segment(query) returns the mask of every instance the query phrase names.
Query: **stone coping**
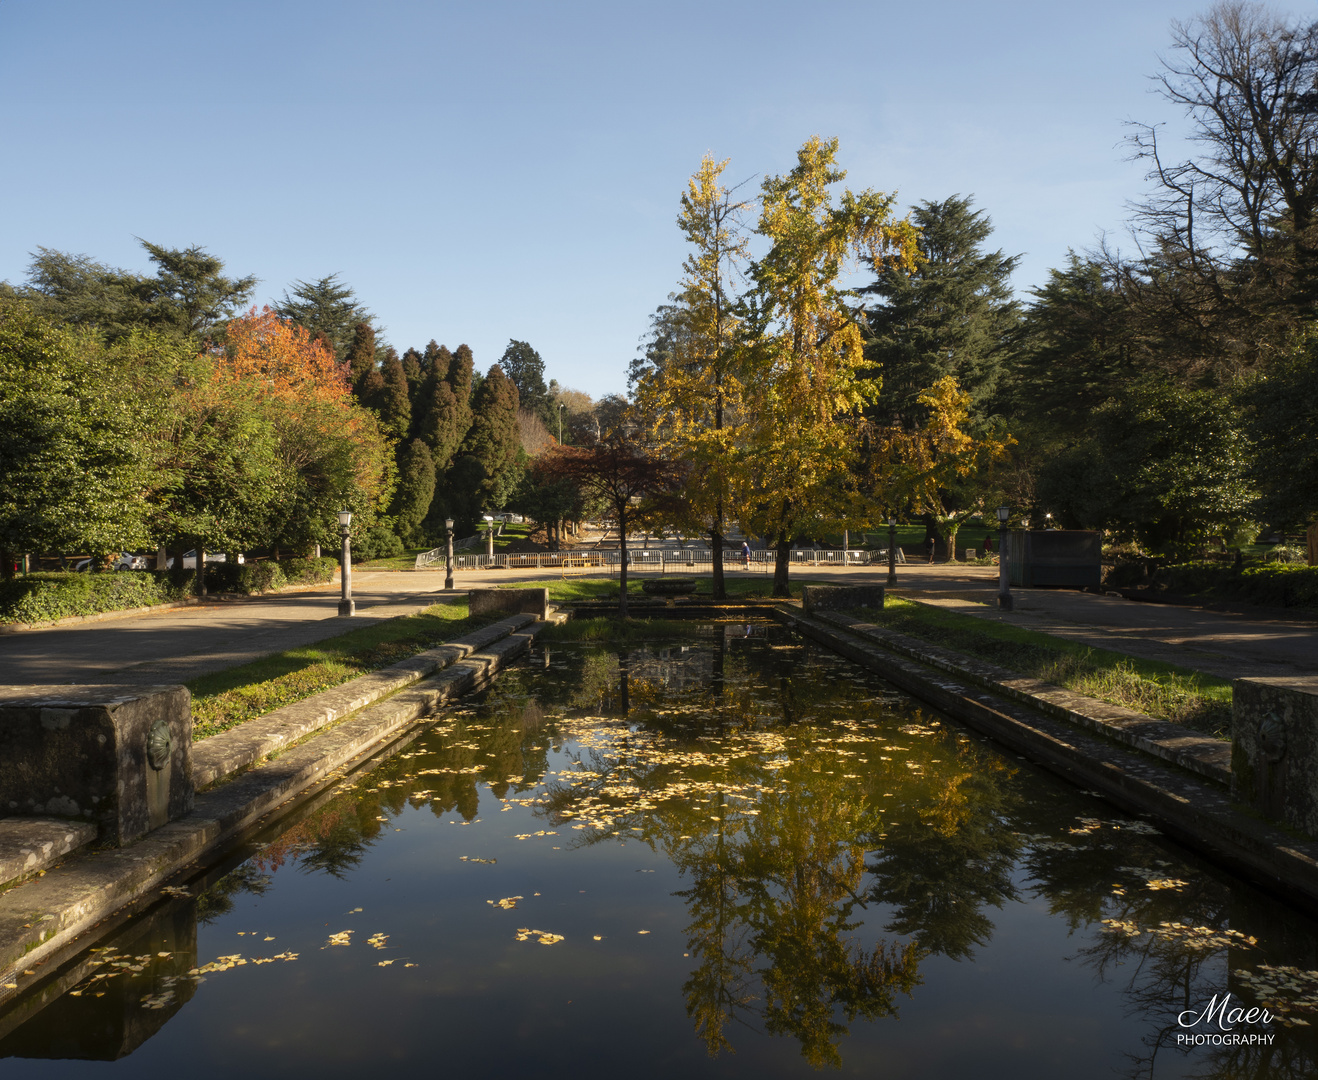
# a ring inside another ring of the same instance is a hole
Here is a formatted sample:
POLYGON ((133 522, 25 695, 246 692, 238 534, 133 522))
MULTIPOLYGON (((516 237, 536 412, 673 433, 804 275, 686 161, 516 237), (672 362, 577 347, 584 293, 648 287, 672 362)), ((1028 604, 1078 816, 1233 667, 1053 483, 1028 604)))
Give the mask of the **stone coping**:
POLYGON ((123 848, 91 852, 0 894, 0 1005, 42 983, 46 976, 85 947, 79 936, 121 908, 132 905, 146 906, 160 898, 158 888, 179 871, 214 856, 262 818, 319 781, 337 779, 336 770, 374 752, 382 742, 461 695, 486 685, 501 668, 524 652, 545 623, 534 623, 365 709, 331 729, 197 797, 193 812, 123 848))
POLYGON ((516 614, 440 646, 356 678, 192 744, 193 783, 199 792, 287 747, 297 741, 480 650, 535 621, 531 614, 516 614))
POLYGON ((97 835, 97 827, 93 823, 64 819, 33 817, 8 817, 0 820, 0 889, 45 870, 69 853, 93 841, 97 835))
POLYGON ((933 645, 838 612, 817 612, 814 617, 869 639, 900 654, 943 671, 959 675, 987 689, 1165 760, 1229 788, 1231 783, 1231 742, 1208 737, 1167 721, 1158 720, 1129 709, 1070 692, 1051 683, 1029 678, 982 660, 933 645))
POLYGON ((1095 791, 1127 812, 1149 817, 1163 832, 1251 879, 1311 913, 1318 912, 1318 842, 1302 839, 1270 824, 1235 804, 1221 785, 1176 768, 1076 726, 917 661, 831 623, 782 608, 779 620, 878 674, 920 700, 986 734, 1008 748, 1085 789, 1095 791))

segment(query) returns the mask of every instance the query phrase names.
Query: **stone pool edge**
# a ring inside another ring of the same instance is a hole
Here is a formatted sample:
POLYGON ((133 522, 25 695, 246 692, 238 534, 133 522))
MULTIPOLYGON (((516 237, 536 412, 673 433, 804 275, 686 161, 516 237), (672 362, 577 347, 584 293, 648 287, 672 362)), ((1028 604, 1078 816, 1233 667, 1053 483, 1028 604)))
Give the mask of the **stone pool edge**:
POLYGON ((1318 914, 1318 844, 1273 826, 1233 802, 1226 787, 1053 716, 1043 702, 1036 708, 984 689, 967 676, 959 677, 885 649, 881 644, 781 606, 773 613, 777 620, 887 679, 899 688, 1079 786, 1096 791, 1125 811, 1150 818, 1169 836, 1312 914, 1318 914))
POLYGON ((39 970, 76 954, 83 946, 82 935, 123 907, 141 902, 179 871, 213 855, 262 818, 353 759, 375 751, 410 724, 461 695, 485 687, 499 671, 526 652, 533 638, 548 624, 535 622, 380 701, 221 785, 198 795, 193 812, 126 847, 91 853, 0 894, 0 1008, 55 972, 39 970))

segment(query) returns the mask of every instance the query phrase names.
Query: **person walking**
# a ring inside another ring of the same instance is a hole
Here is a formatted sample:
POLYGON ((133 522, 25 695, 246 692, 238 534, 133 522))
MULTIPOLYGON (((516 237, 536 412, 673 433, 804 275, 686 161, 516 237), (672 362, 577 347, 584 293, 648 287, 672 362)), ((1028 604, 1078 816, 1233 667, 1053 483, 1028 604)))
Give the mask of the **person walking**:
POLYGON ((750 567, 750 563, 751 551, 748 542, 744 540, 742 546, 741 552, 744 570, 749 571, 750 567))
POLYGON ((927 554, 927 560, 929 564, 933 564, 935 560, 935 538, 931 535, 927 535, 924 544, 927 554))

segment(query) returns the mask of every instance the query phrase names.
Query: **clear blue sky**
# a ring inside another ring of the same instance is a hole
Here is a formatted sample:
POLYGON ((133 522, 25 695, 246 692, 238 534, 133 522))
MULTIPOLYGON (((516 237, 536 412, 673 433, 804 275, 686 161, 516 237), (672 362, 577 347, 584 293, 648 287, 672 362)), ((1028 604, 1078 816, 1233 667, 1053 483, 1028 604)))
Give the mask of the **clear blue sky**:
POLYGON ((679 195, 705 150, 733 160, 727 176, 753 179, 791 169, 797 147, 813 133, 839 136, 848 185, 898 191, 901 205, 970 193, 995 222, 994 246, 1025 255, 1014 283, 1022 293, 1104 230, 1119 233, 1143 172, 1121 146, 1125 119, 1183 121, 1149 90, 1172 18, 1187 19, 1208 6, 1162 0, 849 2, 466 2, 278 0, 251 2, 0 0, 0 146, 0 278, 19 283, 37 245, 88 255, 116 266, 149 269, 135 236, 175 248, 198 243, 223 258, 233 275, 257 274, 259 303, 279 298, 290 282, 338 271, 379 318, 394 346, 470 343, 482 369, 497 360, 510 337, 530 341, 544 356, 548 376, 596 395, 619 390, 650 313, 674 287, 684 252, 674 223, 679 195))

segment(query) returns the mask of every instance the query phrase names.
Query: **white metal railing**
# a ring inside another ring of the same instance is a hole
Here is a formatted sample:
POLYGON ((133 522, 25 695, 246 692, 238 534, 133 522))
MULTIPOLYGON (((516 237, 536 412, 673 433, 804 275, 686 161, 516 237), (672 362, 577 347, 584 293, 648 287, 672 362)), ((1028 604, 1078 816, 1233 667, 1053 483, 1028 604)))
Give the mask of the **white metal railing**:
MULTIPOLYGON (((621 564, 621 551, 616 549, 578 549, 563 552, 475 554, 454 554, 454 570, 498 569, 503 570, 527 569, 598 568, 617 574, 621 564)), ((713 553, 707 549, 628 548, 628 567, 637 571, 680 572, 685 568, 712 566, 713 553)), ((886 562, 887 552, 792 549, 789 557, 793 564, 838 567, 875 565, 886 562)), ((775 550, 757 549, 750 552, 749 561, 754 568, 767 571, 775 562, 775 550)), ((417 556, 417 569, 444 562, 443 548, 417 556)), ((725 548, 722 563, 735 567, 743 562, 742 552, 725 548)), ((898 562, 905 562, 898 548, 898 562)))
MULTIPOLYGON (((438 547, 417 555, 415 563, 415 569, 422 569, 445 561, 447 551, 446 547, 438 547)), ((478 534, 454 542, 454 549, 455 553, 459 551, 478 546, 486 540, 485 534, 478 534)))

